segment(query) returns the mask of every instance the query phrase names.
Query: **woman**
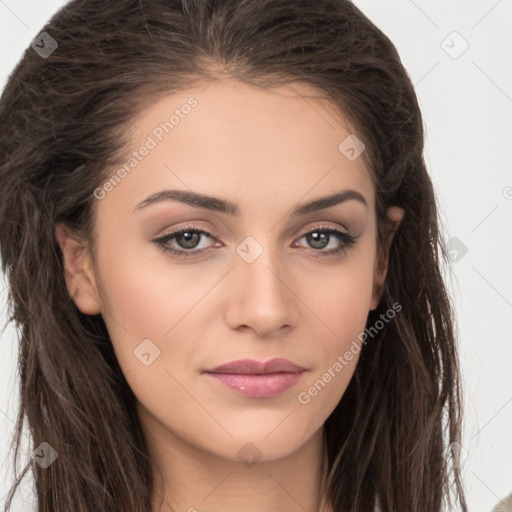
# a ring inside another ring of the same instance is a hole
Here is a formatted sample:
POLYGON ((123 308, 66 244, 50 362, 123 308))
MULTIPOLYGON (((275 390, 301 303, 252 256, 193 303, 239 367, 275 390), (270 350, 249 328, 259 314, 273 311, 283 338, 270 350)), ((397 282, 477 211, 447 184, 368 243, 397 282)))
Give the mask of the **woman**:
POLYGON ((359 511, 440 511, 447 501, 466 507, 458 466, 461 406, 454 319, 440 270, 447 253, 439 233, 435 194, 424 163, 422 119, 414 90, 393 44, 353 4, 344 0, 117 1, 76 0, 57 13, 27 51, 10 78, 0 101, 1 145, 0 243, 3 268, 10 285, 11 318, 20 328, 21 405, 18 418, 16 448, 25 416, 33 438, 33 457, 24 470, 33 469, 39 511, 278 510, 359 511))

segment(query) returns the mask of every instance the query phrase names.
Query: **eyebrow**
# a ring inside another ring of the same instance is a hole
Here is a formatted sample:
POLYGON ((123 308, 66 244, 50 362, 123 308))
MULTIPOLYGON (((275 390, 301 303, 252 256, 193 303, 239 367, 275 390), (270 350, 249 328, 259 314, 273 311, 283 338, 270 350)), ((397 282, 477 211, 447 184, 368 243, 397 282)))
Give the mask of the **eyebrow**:
MULTIPOLYGON (((193 206, 238 217, 240 212, 238 205, 232 202, 214 197, 189 191, 179 190, 163 190, 150 195, 135 206, 133 212, 162 201, 175 200, 193 206)), ((367 206, 367 202, 362 194, 352 189, 348 189, 312 201, 295 207, 290 214, 293 216, 298 216, 305 215, 320 210, 328 208, 347 201, 354 200, 358 201, 367 206)))

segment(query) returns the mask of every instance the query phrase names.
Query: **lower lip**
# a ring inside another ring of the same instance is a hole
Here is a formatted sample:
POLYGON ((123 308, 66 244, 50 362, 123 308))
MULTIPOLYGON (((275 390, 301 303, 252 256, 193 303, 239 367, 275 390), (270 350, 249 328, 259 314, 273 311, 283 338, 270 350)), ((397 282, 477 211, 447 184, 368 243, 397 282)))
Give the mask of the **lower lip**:
POLYGON ((260 375, 219 373, 207 373, 208 376, 223 385, 244 396, 255 398, 272 398, 279 395, 296 384, 297 384, 306 371, 295 373, 280 373, 260 375))

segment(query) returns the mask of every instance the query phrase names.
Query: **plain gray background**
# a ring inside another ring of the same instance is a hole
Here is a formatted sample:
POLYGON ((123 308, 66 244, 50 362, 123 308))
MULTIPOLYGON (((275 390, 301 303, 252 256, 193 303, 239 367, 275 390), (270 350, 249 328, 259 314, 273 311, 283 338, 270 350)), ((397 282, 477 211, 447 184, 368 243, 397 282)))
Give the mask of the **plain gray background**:
MULTIPOLYGON (((426 159, 438 196, 447 239, 453 240, 453 280, 448 279, 457 312, 462 370, 465 387, 466 421, 463 441, 464 475, 471 511, 490 511, 498 501, 512 492, 512 371, 512 337, 510 327, 512 316, 512 32, 512 0, 447 1, 435 0, 355 0, 355 4, 393 41, 416 88, 426 127, 426 159)), ((1 89, 24 50, 40 32, 43 25, 65 2, 57 0, 0 0, 1 89)), ((0 345, 0 496, 2 502, 11 479, 10 459, 6 460, 17 404, 17 384, 15 371, 17 344, 14 328, 10 326, 2 335, 0 345)), ((5 310, 6 292, 1 284, 0 304, 5 310)), ((28 495, 26 505, 20 504, 18 510, 27 510, 32 499, 28 495)), ((0 320, 4 324, 6 315, 3 310, 0 320)))

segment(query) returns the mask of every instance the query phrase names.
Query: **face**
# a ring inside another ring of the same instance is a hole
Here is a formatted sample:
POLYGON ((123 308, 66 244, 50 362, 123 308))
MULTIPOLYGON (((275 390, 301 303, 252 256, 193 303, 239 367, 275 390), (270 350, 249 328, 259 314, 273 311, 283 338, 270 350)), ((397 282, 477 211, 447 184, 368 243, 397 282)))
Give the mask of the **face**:
MULTIPOLYGON (((341 398, 353 374, 359 357, 358 336, 364 330, 369 310, 376 307, 379 299, 371 290, 385 279, 386 265, 379 271, 374 187, 363 158, 338 147, 353 131, 331 105, 305 84, 262 90, 232 81, 216 80, 207 87, 199 87, 161 100, 142 113, 133 123, 133 138, 124 172, 116 168, 117 177, 96 191, 96 224, 97 250, 92 259, 61 226, 56 232, 65 257, 69 293, 83 313, 103 315, 118 361, 138 401, 139 414, 146 428, 158 431, 160 440, 179 440, 203 452, 236 461, 249 450, 265 461, 285 457, 304 445, 320 429, 341 398), (242 365, 223 373, 213 373, 217 367, 248 358, 263 363, 275 358, 287 359, 263 376, 263 365, 242 365)), ((394 208, 394 221, 399 221, 400 211, 394 208)))

